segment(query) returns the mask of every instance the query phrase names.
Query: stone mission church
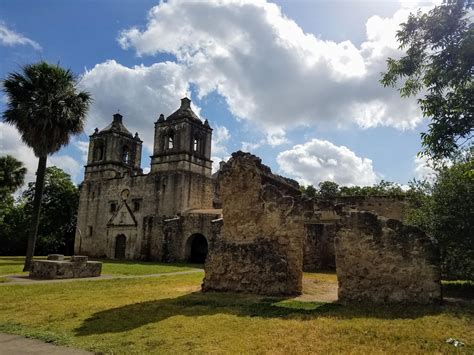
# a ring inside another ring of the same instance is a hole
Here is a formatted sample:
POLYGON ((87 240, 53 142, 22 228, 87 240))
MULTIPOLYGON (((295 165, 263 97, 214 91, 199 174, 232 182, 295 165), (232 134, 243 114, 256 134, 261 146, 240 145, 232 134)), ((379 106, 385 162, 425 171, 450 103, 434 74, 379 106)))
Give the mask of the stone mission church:
POLYGON ((84 179, 81 189, 75 241, 75 253, 98 257, 167 261, 204 262, 215 223, 222 220, 221 209, 215 209, 213 204, 215 184, 211 174, 211 146, 212 130, 207 120, 202 122, 190 107, 191 101, 186 97, 181 100, 179 109, 166 118, 161 114, 155 123, 154 144, 150 173, 144 174, 141 168, 142 142, 136 132, 134 136, 123 124, 123 117, 118 113, 113 116, 113 121, 101 131, 97 129, 90 137, 88 157, 84 179))

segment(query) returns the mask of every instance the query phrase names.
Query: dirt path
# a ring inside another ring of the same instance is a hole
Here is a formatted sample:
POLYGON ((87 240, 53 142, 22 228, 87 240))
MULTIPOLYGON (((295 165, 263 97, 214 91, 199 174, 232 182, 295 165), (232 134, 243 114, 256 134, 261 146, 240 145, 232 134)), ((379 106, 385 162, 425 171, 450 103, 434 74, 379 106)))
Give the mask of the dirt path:
POLYGON ((313 278, 314 277, 303 277, 303 294, 295 298, 295 300, 311 302, 336 302, 338 299, 338 286, 337 281, 325 281, 313 278))
POLYGON ((42 341, 27 338, 16 335, 12 335, 0 333, 0 355, 25 355, 29 354, 42 355, 89 355, 93 353, 82 350, 54 345, 42 342, 42 341))
POLYGON ((115 279, 145 278, 154 277, 158 277, 170 275, 179 275, 197 273, 204 271, 200 269, 193 269, 193 270, 170 272, 166 273, 162 273, 141 275, 102 275, 98 277, 83 278, 65 279, 42 280, 36 279, 32 279, 25 275, 9 275, 1 276, 9 280, 8 282, 0 283, 0 286, 17 285, 47 284, 52 283, 60 283, 80 281, 95 281, 115 279))

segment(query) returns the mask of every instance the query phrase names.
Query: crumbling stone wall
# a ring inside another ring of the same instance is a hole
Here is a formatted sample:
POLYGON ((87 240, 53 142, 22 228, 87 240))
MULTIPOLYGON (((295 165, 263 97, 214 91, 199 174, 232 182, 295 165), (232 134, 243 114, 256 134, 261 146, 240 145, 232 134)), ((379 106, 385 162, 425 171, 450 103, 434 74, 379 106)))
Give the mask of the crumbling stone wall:
POLYGON ((380 216, 382 216, 393 219, 402 220, 404 217, 408 208, 408 204, 403 196, 341 196, 336 199, 336 204, 342 204, 345 211, 357 210, 360 211, 368 211, 376 213, 380 216))
POLYGON ((315 212, 320 220, 307 224, 306 229, 304 252, 304 260, 303 271, 309 271, 335 269, 336 267, 335 263, 334 240, 340 221, 341 216, 347 213, 358 211, 366 211, 373 212, 381 216, 394 219, 403 220, 407 207, 407 203, 403 197, 377 196, 343 196, 333 200, 327 200, 315 199, 315 212))
POLYGON ((412 303, 427 304, 441 301, 441 291, 438 247, 435 242, 417 227, 403 225, 400 221, 379 217, 375 214, 368 212, 353 212, 348 214, 336 236, 335 241, 336 262, 339 287, 339 301, 343 303, 360 302, 385 303, 412 303))
POLYGON ((301 293, 302 289, 303 246, 305 230, 303 220, 308 207, 301 198, 298 188, 298 184, 273 174, 270 169, 262 164, 260 159, 248 153, 236 152, 219 173, 220 191, 224 221, 219 236, 212 245, 205 266, 205 277, 202 290, 233 291, 272 295, 292 295, 301 293))

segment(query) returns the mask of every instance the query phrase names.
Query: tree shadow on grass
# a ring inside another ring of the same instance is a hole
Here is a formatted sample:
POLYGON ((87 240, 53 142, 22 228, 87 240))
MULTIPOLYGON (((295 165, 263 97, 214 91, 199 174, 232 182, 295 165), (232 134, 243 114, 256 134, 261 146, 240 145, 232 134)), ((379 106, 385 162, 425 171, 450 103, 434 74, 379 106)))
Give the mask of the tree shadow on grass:
MULTIPOLYGON (((242 294, 209 292, 207 293, 195 292, 182 296, 126 305, 118 308, 101 311, 96 313, 84 321, 82 325, 76 329, 76 335, 81 336, 128 331, 152 323, 156 323, 174 316, 197 317, 218 314, 229 314, 244 317, 252 317, 309 320, 319 317, 329 317, 342 319, 365 318, 397 319, 404 318, 412 319, 442 312, 449 312, 454 306, 446 307, 438 305, 428 306, 344 306, 334 303, 312 302, 302 302, 291 299, 277 298, 264 298, 256 296, 242 294)), ((474 309, 470 309, 473 316, 474 316, 474 309)))

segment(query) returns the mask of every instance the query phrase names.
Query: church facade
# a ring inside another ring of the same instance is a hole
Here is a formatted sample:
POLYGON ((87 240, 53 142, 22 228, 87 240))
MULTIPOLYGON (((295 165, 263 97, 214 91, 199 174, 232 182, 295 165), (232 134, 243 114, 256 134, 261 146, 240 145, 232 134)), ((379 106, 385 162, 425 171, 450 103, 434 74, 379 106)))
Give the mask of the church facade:
POLYGON ((183 98, 179 109, 166 118, 161 114, 155 123, 153 155, 149 174, 144 174, 141 168, 142 142, 136 132, 134 136, 123 124, 123 117, 118 113, 114 115, 112 123, 100 131, 96 129, 90 137, 88 158, 81 190, 75 240, 75 253, 106 258, 193 262, 204 262, 209 247, 222 221, 221 210, 214 208, 213 203, 215 184, 211 175, 211 148, 212 130, 207 121, 202 122, 192 110, 189 98, 183 98))

